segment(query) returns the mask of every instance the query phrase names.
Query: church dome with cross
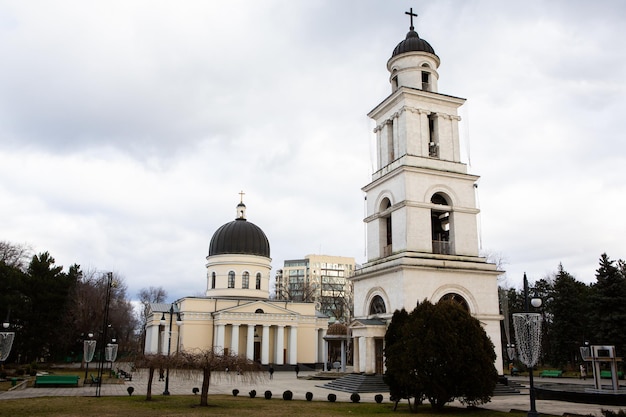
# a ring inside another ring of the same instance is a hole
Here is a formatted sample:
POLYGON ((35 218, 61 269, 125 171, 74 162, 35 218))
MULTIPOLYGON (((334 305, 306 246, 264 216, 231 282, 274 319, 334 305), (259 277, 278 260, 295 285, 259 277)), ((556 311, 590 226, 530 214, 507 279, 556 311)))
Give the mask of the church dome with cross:
POLYGON ((239 254, 263 256, 269 258, 270 256, 270 247, 268 239, 262 229, 251 222, 247 221, 245 213, 246 207, 241 201, 237 206, 237 217, 235 220, 225 224, 216 230, 211 240, 209 250, 209 256, 224 254, 239 254))
POLYGON ((431 45, 425 40, 420 38, 418 34, 414 29, 413 18, 418 16, 413 12, 411 7, 410 11, 405 13, 410 16, 410 29, 406 36, 407 37, 395 47, 392 54, 392 58, 398 55, 409 52, 424 52, 432 54, 436 56, 435 52, 431 45))

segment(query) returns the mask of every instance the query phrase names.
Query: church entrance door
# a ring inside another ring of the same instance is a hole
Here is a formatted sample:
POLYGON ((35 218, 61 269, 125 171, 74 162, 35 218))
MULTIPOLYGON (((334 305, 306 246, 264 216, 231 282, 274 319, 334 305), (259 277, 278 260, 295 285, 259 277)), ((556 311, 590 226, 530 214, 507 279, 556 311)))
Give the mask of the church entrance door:
POLYGON ((260 362, 261 360, 261 342, 255 341, 254 344, 254 361, 256 362, 260 362))

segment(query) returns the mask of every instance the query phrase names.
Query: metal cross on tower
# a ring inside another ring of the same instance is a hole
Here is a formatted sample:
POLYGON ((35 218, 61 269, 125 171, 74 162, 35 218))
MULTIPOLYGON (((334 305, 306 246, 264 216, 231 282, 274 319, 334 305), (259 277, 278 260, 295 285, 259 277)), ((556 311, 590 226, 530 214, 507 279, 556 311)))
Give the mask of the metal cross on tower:
POLYGON ((411 7, 410 10, 410 11, 404 13, 410 16, 410 30, 414 30, 413 19, 413 17, 417 17, 418 15, 414 13, 413 12, 411 7))

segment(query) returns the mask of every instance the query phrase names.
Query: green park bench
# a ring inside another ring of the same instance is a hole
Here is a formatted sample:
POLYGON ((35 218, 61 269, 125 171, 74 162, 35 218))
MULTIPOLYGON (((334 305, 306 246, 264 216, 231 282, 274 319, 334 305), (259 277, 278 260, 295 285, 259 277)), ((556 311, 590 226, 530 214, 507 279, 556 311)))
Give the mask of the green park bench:
MULTIPOLYGON (((604 379, 611 379, 611 371, 601 371, 600 373, 600 377, 604 379)), ((624 377, 624 375, 622 371, 618 371, 617 373, 618 379, 623 379, 624 377)))
POLYGON ((557 370, 544 370, 540 372, 540 377, 561 377, 563 373, 563 371, 557 370))
POLYGON ((75 375, 42 375, 36 377, 35 383, 34 387, 51 386, 78 386, 78 382, 80 377, 75 375))

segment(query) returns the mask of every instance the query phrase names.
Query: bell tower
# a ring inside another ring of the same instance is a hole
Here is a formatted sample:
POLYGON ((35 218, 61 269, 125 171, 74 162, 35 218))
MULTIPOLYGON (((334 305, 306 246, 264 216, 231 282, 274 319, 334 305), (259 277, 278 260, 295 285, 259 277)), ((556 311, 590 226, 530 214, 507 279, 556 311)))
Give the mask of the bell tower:
POLYGON ((379 355, 370 352, 372 346, 378 346, 393 312, 402 308, 412 311, 418 301, 426 299, 436 302, 443 298, 455 299, 483 323, 495 346, 500 362, 500 318, 496 277, 502 272, 479 255, 475 185, 479 177, 468 173, 467 165, 461 161, 458 110, 466 100, 439 92, 439 58, 430 44, 419 36, 413 25, 414 13, 410 10, 411 25, 406 37, 395 48, 387 64, 392 93, 367 114, 376 123, 376 167, 369 184, 362 188, 366 196, 367 261, 354 277, 354 305, 356 320, 352 327, 354 335, 364 335, 365 339, 354 341, 359 350, 360 372, 379 372, 381 368, 379 355))

